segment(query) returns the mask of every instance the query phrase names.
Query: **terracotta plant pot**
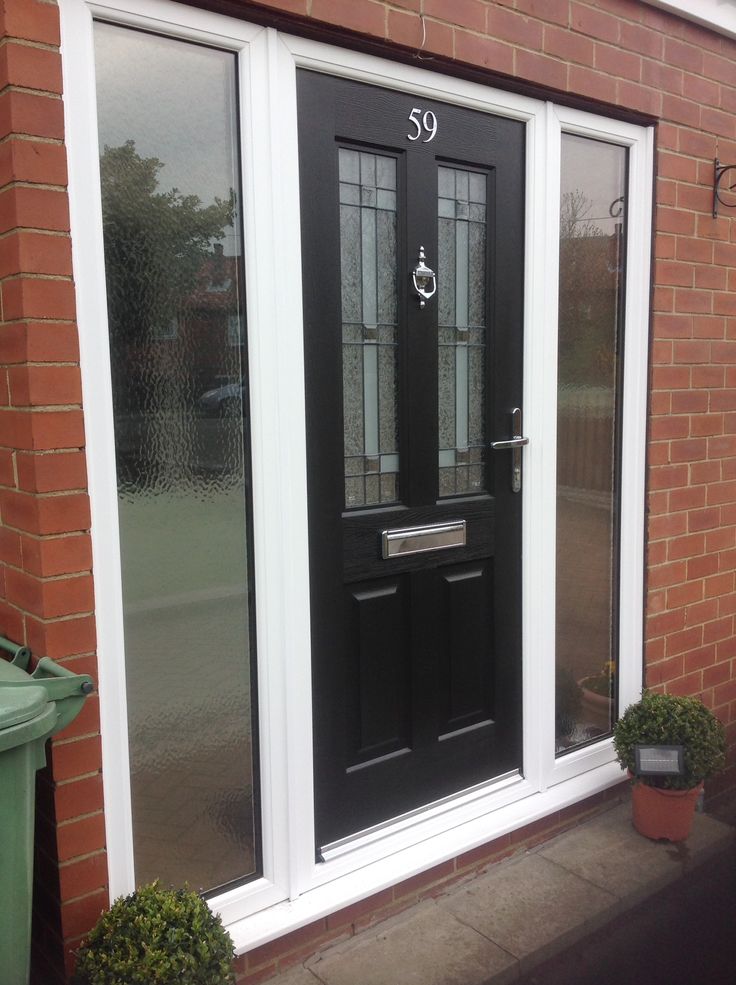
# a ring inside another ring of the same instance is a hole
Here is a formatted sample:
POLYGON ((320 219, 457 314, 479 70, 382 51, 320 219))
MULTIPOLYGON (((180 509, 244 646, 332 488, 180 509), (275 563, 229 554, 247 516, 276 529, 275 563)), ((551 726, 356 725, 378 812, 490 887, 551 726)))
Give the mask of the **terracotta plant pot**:
POLYGON ((610 729, 615 717, 614 708, 614 700, 610 696, 600 694, 586 687, 584 683, 587 677, 578 682, 582 692, 581 697, 582 707, 586 720, 606 730, 610 729))
POLYGON ((633 824, 636 830, 646 837, 655 840, 666 839, 672 842, 678 842, 686 840, 691 830, 696 803, 703 788, 702 784, 695 788, 684 790, 659 789, 635 782, 632 789, 633 824))

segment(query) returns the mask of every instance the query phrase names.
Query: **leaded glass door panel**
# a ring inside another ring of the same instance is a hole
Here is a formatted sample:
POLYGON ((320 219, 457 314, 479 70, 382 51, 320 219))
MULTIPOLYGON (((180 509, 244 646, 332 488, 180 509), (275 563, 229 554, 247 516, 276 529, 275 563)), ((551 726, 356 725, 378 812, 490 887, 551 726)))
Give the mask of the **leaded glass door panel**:
POLYGON ((520 579, 521 496, 511 490, 511 452, 489 452, 490 441, 510 437, 510 410, 521 406, 524 124, 303 70, 298 79, 304 297, 316 820, 318 852, 345 837, 521 767, 520 579), (411 281, 422 248, 436 278, 436 293, 422 304, 411 281))

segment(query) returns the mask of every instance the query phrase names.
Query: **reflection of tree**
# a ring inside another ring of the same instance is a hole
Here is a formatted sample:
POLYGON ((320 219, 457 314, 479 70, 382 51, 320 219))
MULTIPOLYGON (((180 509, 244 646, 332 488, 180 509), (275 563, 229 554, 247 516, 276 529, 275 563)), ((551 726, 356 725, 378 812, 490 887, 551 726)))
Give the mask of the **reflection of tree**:
POLYGON ((590 216, 592 203, 580 189, 562 194, 560 218, 560 275, 559 290, 560 382, 563 386, 575 385, 613 387, 616 344, 619 290, 619 224, 609 236, 590 216))
POLYGON ((202 391, 220 378, 240 378, 240 349, 227 345, 227 318, 238 312, 238 258, 225 258, 219 242, 234 219, 235 197, 231 189, 227 199, 215 199, 213 204, 204 206, 197 195, 183 195, 177 188, 161 191, 158 178, 164 165, 158 158, 139 155, 132 139, 117 147, 106 147, 100 161, 107 291, 118 461, 122 476, 134 472, 148 483, 167 486, 196 458, 193 410, 202 391), (210 316, 209 282, 222 278, 227 267, 230 274, 227 291, 218 283, 212 289, 216 319, 210 316))
POLYGON ((592 236, 603 235, 603 231, 588 217, 593 204, 579 188, 572 191, 563 193, 561 197, 560 220, 560 239, 565 240, 592 236))
POLYGON ((167 192, 157 191, 162 162, 156 158, 143 158, 137 152, 133 141, 129 140, 119 147, 106 146, 100 161, 108 302, 111 333, 124 335, 128 341, 165 335, 195 283, 205 258, 209 256, 213 239, 222 239, 226 228, 233 221, 234 197, 232 190, 228 200, 215 199, 214 205, 204 206, 196 195, 182 195, 176 187, 167 192))

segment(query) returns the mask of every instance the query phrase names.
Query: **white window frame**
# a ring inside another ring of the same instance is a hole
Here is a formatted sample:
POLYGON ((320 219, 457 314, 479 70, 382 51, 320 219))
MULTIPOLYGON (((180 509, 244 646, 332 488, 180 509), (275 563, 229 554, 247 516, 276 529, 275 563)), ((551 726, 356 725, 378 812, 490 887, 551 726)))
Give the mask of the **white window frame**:
POLYGON ((239 54, 248 350, 250 385, 263 855, 263 877, 212 900, 242 952, 613 785, 621 779, 609 739, 554 760, 554 723, 556 339, 560 132, 586 133, 630 148, 623 440, 620 663, 621 707, 637 697, 641 686, 645 435, 652 163, 652 131, 374 57, 291 36, 165 0, 60 0, 72 239, 86 426, 94 564, 106 829, 111 897, 130 891, 134 883, 125 692, 122 600, 110 365, 105 294, 92 27, 93 16, 219 47, 239 54), (296 70, 299 66, 525 121, 527 129, 524 354, 525 428, 531 442, 525 451, 522 546, 524 771, 478 787, 353 839, 323 864, 314 861, 306 459, 297 146, 296 70))

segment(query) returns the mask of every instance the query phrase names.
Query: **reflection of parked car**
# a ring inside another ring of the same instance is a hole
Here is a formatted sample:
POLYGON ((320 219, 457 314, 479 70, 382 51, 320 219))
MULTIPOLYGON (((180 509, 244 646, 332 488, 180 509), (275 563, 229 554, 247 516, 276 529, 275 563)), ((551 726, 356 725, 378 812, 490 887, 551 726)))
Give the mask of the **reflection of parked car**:
POLYGON ((223 416, 240 415, 244 392, 244 386, 243 382, 224 384, 217 388, 208 390, 201 395, 198 400, 198 405, 201 411, 208 416, 223 416))
POLYGON ((152 408, 136 414, 118 415, 115 420, 117 470, 119 483, 131 483, 138 487, 180 481, 182 477, 215 472, 233 474, 242 473, 243 431, 242 409, 244 389, 241 383, 231 383, 206 391, 192 403, 185 403, 173 408, 152 408))

